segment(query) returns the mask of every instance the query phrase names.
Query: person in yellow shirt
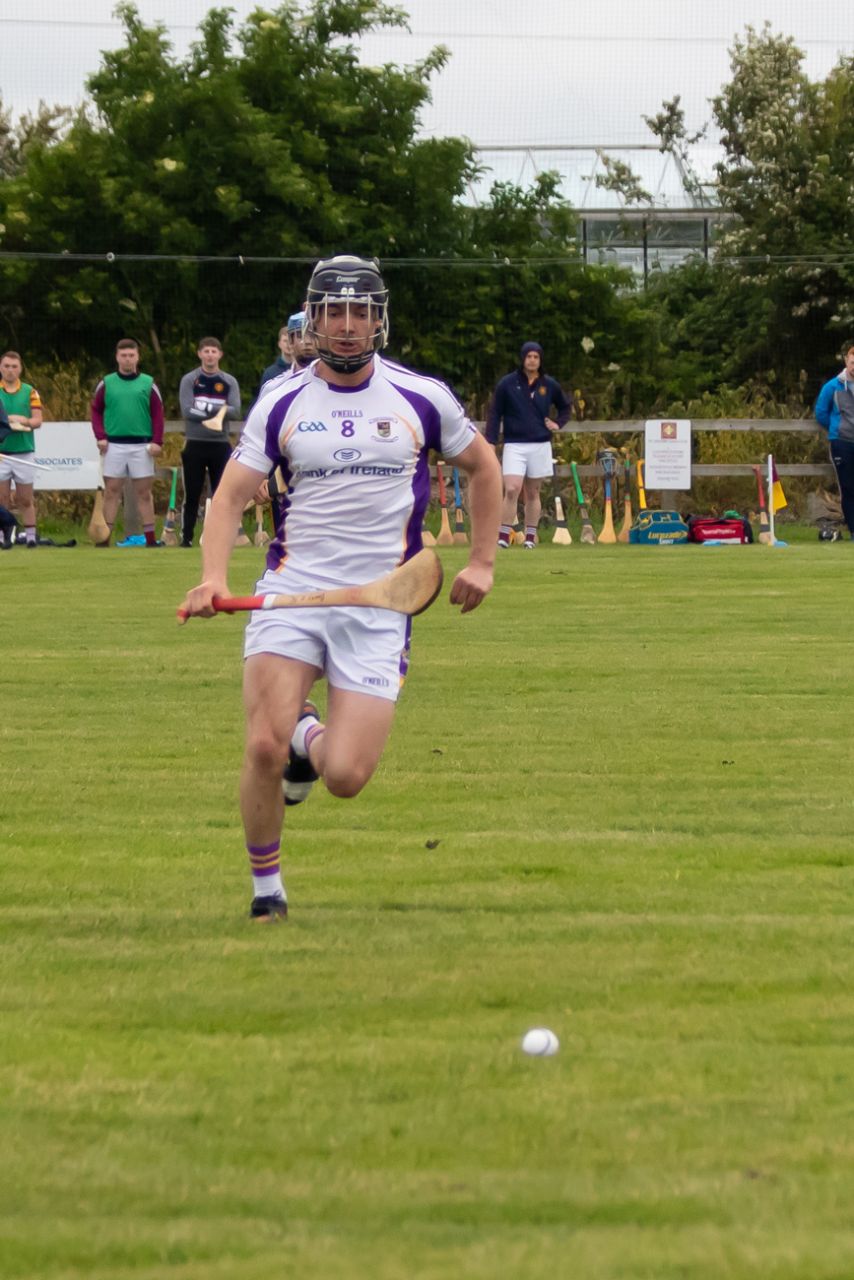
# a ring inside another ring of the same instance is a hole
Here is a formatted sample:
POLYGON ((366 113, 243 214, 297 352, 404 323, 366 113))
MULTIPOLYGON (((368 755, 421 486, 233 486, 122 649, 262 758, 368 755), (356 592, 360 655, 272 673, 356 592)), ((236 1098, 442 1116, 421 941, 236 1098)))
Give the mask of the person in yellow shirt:
POLYGON ((37 547, 36 514, 34 491, 35 469, 33 465, 35 450, 34 431, 42 425, 42 404, 38 393, 33 386, 21 380, 22 358, 16 351, 7 351, 0 358, 0 401, 9 423, 14 429, 0 445, 0 506, 10 507, 13 481, 15 486, 17 510, 24 528, 27 547, 37 547))

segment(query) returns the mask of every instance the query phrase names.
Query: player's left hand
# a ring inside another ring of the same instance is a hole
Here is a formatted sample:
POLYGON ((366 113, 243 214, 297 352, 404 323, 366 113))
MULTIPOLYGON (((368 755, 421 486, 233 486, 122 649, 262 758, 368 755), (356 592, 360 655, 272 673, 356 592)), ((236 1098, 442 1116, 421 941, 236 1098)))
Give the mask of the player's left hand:
POLYGON ((451 604, 461 605, 461 613, 470 612, 480 604, 493 586, 493 572, 491 567, 469 564, 458 574, 453 582, 449 598, 451 604))
POLYGON ((151 457, 155 457, 162 453, 162 446, 151 441, 147 446, 147 451, 151 457))

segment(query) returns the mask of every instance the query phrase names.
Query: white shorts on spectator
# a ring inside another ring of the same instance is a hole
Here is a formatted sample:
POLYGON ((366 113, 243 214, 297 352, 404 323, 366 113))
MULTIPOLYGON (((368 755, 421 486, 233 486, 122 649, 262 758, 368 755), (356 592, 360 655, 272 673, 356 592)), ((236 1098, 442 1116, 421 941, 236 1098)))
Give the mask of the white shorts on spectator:
POLYGON ((505 476, 520 476, 532 479, 544 479, 553 475, 554 465, 551 442, 546 441, 538 443, 505 443, 502 460, 502 469, 505 476))

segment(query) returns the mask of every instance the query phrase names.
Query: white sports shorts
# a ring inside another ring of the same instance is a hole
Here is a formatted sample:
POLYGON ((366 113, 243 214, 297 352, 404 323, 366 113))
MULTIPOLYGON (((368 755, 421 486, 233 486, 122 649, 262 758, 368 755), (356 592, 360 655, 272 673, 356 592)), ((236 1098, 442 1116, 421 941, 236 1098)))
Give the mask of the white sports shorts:
POLYGON ((545 441, 534 443, 505 443, 503 451, 502 466, 503 475, 520 476, 532 479, 543 479, 553 475, 554 467, 551 442, 545 441))
POLYGON ((34 484, 36 473, 35 467, 31 465, 33 455, 29 453, 19 454, 0 454, 0 482, 14 481, 17 485, 30 485, 34 484))
POLYGON ((103 457, 103 476, 111 478, 122 478, 141 479, 153 477, 155 470, 154 458, 148 453, 147 443, 135 444, 110 442, 107 450, 103 457))
MULTIPOLYGON (((295 659, 317 667, 324 673, 330 686, 396 701, 408 668, 410 620, 407 616, 386 609, 341 607, 309 608, 288 610, 257 610, 252 612, 244 636, 244 658, 263 653, 295 659)), ((282 594, 285 590, 279 574, 269 573, 257 583, 256 594, 282 594)))

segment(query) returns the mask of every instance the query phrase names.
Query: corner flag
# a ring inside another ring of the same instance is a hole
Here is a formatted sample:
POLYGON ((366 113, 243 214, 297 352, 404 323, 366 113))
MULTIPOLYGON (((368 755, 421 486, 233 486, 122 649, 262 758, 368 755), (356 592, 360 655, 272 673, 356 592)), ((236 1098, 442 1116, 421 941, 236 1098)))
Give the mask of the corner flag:
POLYGON ((771 462, 771 502, 773 510, 775 513, 787 506, 787 501, 778 475, 777 470, 772 457, 771 462))

